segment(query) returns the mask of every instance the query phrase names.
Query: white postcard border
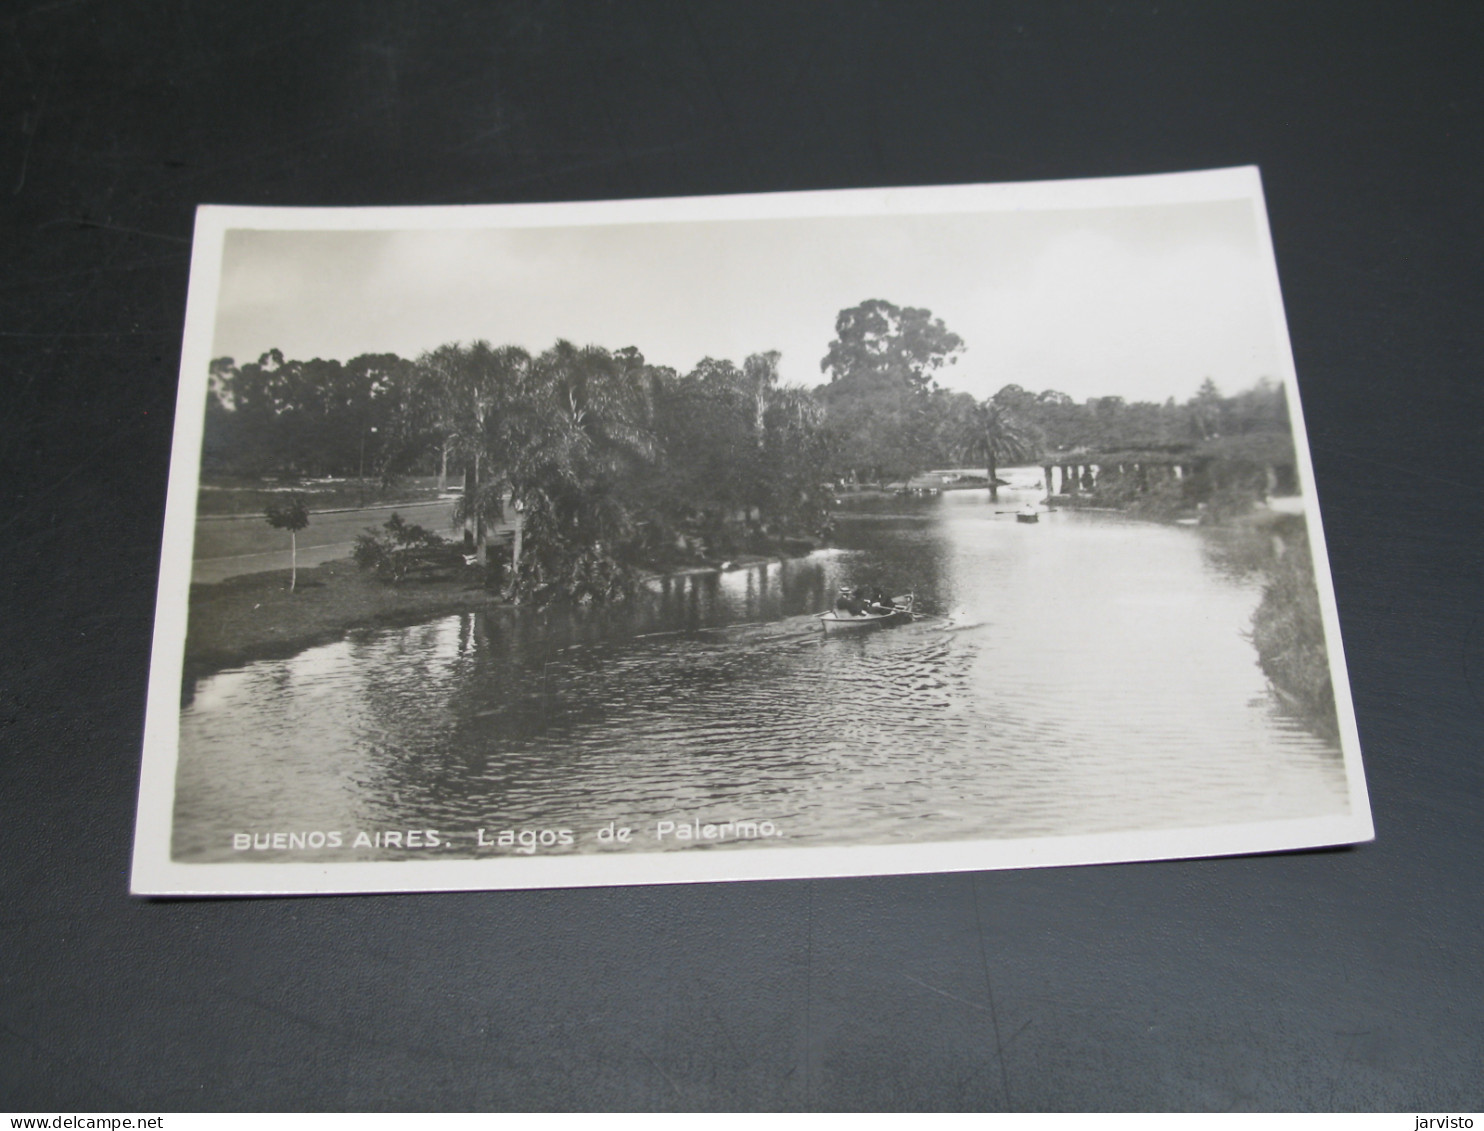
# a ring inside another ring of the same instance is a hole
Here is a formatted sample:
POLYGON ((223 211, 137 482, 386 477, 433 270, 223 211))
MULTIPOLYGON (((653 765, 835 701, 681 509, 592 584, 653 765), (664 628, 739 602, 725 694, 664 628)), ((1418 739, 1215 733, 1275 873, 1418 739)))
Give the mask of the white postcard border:
POLYGON ((268 895, 539 888, 881 875, 1076 865, 1279 852, 1369 841, 1374 833, 1312 465, 1259 173, 1255 166, 1190 173, 1062 181, 545 204, 428 206, 409 208, 279 208, 203 205, 197 211, 158 588, 131 885, 135 895, 268 895), (1347 815, 1182 829, 1001 840, 800 848, 773 847, 612 852, 449 861, 178 863, 171 856, 181 686, 202 437, 225 235, 229 229, 306 230, 421 230, 592 225, 1145 206, 1239 199, 1253 203, 1265 251, 1268 300, 1279 347, 1323 619, 1349 794, 1347 815))

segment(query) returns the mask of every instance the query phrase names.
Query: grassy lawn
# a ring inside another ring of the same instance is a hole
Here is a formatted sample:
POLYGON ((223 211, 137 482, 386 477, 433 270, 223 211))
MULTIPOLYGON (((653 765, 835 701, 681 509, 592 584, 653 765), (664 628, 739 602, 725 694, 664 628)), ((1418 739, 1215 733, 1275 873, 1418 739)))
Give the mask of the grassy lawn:
MULTIPOLYGON (((298 569, 296 590, 289 591, 290 570, 250 573, 214 583, 191 585, 184 661, 187 680, 260 659, 287 657, 309 647, 339 640, 350 630, 369 627, 415 625, 443 615, 503 606, 503 597, 483 585, 484 572, 476 567, 437 564, 394 585, 361 568, 349 557, 298 569)), ((725 564, 732 569, 776 559, 779 555, 804 556, 815 547, 809 540, 783 539, 766 554, 736 554, 725 564)), ((676 553, 640 572, 651 575, 718 568, 721 563, 676 553)))
POLYGON ((373 478, 362 483, 354 479, 280 479, 272 481, 203 476, 198 494, 198 515, 261 515, 269 503, 289 492, 300 492, 307 496, 310 511, 357 508, 364 506, 393 505, 436 500, 439 496, 436 477, 407 478, 387 487, 373 478))
POLYGON ((288 570, 251 574, 208 585, 192 585, 184 662, 188 679, 258 659, 291 655, 310 646, 339 640, 347 630, 359 627, 412 624, 441 615, 499 605, 498 595, 480 586, 478 570, 454 570, 430 579, 410 579, 396 585, 387 584, 346 559, 298 571, 297 589, 290 593, 288 570))

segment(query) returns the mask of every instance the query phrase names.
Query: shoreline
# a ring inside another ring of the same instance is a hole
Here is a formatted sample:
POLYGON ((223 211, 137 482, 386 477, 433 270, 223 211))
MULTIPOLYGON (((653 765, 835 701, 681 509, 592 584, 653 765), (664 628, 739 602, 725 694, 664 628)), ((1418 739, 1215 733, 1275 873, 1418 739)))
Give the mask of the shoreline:
POLYGON ((459 612, 504 606, 508 602, 470 579, 412 581, 394 587, 359 569, 349 557, 298 570, 297 589, 289 592, 289 570, 266 571, 191 586, 183 670, 186 682, 258 660, 285 658, 311 647, 338 641, 356 629, 396 626, 459 612))
MULTIPOLYGON (((182 676, 185 683, 259 660, 287 658, 312 647, 337 642, 355 630, 412 625, 441 616, 491 609, 523 607, 482 586, 474 571, 450 577, 389 584, 360 568, 349 557, 298 570, 297 589, 289 592, 289 569, 241 575, 218 582, 191 584, 182 676)), ((727 572, 797 557, 781 548, 777 553, 741 555, 720 564, 701 563, 639 572, 640 584, 671 577, 727 572)))
MULTIPOLYGON (((440 616, 490 609, 521 607, 484 587, 474 571, 443 578, 406 580, 392 585, 359 568, 350 556, 299 569, 297 589, 289 593, 289 569, 239 575, 217 582, 196 582, 190 586, 188 623, 183 658, 183 675, 187 682, 258 660, 287 658, 309 648, 339 641, 358 629, 407 626, 440 616)), ((641 585, 667 578, 719 573, 806 556, 820 547, 800 540, 784 539, 768 553, 740 554, 726 561, 703 560, 637 571, 641 585)), ((1164 516, 1130 514, 1126 508, 1074 506, 1065 509, 1115 512, 1165 525, 1173 521, 1164 516)), ((1246 515, 1247 522, 1273 521, 1275 514, 1246 515)))

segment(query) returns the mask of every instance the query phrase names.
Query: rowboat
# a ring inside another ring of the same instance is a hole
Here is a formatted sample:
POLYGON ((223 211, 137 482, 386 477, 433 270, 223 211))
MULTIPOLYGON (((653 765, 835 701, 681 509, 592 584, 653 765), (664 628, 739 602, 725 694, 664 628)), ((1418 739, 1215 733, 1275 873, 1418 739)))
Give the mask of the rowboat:
POLYGON ((885 626, 909 623, 915 619, 912 610, 912 595, 893 598, 891 610, 883 610, 878 606, 857 616, 841 610, 833 610, 815 615, 824 632, 860 630, 875 625, 885 626))
POLYGON ((865 613, 858 615, 836 610, 815 615, 825 632, 862 629, 875 625, 879 625, 897 620, 897 613, 865 613))

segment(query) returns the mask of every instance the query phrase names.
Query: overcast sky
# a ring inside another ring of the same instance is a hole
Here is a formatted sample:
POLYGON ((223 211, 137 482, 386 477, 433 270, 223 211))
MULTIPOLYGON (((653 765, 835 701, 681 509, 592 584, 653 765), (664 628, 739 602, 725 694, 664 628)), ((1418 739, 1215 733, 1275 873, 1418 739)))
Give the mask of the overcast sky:
POLYGON ((1281 372, 1253 206, 1245 201, 1052 211, 720 221, 515 229, 369 231, 228 231, 213 353, 246 362, 277 346, 288 358, 347 358, 383 351, 411 357, 445 342, 483 339, 539 352, 559 338, 611 348, 636 345, 649 361, 686 371, 707 355, 739 362, 750 352, 779 349, 783 381, 811 386, 824 380, 820 370, 839 310, 873 298, 932 310, 968 347, 938 383, 983 397, 1012 382, 1036 391, 1054 388, 1078 398, 1117 394, 1132 400, 1188 399, 1208 375, 1228 394, 1281 372))

